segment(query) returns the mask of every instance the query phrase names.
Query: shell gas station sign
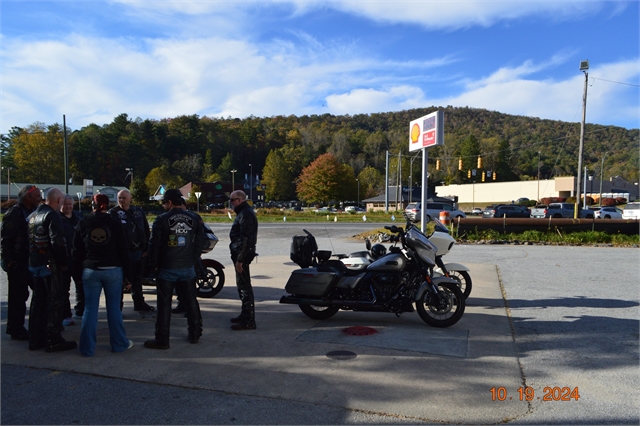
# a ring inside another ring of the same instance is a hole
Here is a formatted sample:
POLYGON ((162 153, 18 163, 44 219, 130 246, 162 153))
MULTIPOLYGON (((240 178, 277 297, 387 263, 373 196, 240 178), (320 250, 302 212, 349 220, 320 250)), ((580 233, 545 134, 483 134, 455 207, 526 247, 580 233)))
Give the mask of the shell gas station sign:
POLYGON ((414 120, 410 122, 410 140, 409 151, 415 151, 420 149, 427 148, 444 144, 444 112, 440 110, 435 112, 414 120))

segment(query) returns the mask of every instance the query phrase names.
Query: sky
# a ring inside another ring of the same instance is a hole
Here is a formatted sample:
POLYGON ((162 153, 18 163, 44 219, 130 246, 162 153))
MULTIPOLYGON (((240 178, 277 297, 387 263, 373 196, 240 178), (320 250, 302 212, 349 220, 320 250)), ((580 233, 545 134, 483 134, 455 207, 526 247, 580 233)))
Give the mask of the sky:
POLYGON ((124 112, 132 119, 159 119, 187 115, 233 118, 323 114, 353 115, 447 106, 480 108, 509 114, 580 123, 586 75, 579 68, 582 60, 589 60, 586 122, 635 129, 640 127, 639 1, 559 0, 519 1, 465 0, 360 1, 356 0, 317 1, 309 0, 209 1, 83 0, 35 1, 1 0, 0 41, 1 78, 0 133, 39 122, 46 124, 61 123, 64 114, 68 128, 75 130, 93 123, 103 126, 124 112))

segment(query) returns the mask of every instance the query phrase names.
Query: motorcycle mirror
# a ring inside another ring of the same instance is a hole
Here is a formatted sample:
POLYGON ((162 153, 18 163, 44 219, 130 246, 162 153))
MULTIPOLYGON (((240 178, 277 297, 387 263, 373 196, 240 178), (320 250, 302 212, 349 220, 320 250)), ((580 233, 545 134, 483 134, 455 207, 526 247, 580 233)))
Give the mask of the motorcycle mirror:
POLYGON ((366 249, 369 250, 371 249, 372 245, 369 239, 367 238, 365 241, 366 249))

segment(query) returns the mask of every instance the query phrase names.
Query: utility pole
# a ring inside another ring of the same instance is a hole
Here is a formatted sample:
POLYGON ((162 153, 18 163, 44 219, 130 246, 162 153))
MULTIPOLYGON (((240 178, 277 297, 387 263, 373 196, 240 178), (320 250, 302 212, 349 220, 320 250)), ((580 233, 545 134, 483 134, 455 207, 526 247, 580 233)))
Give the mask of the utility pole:
POLYGON ((64 153, 64 168, 65 190, 65 194, 68 194, 69 190, 68 189, 69 185, 68 172, 68 147, 67 143, 66 122, 66 117, 67 116, 63 115, 63 131, 64 153))
POLYGON ((580 204, 580 192, 581 176, 583 156, 585 126, 586 114, 587 93, 588 83, 588 74, 589 64, 588 60, 580 61, 580 70, 584 72, 585 78, 583 97, 583 106, 580 137, 578 165, 577 171, 576 194, 576 201, 574 207, 574 219, 579 218, 578 211, 580 204))

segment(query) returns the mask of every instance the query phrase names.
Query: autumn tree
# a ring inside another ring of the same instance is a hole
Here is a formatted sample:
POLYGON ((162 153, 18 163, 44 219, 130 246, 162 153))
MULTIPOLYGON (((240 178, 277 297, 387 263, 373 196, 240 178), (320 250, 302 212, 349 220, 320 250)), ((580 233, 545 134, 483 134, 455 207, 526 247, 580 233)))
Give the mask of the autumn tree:
POLYGON ((17 170, 15 176, 28 182, 53 183, 64 182, 64 149, 62 127, 58 124, 46 126, 42 123, 34 123, 21 131, 12 138, 13 158, 17 170))
POLYGON ((308 166, 302 170, 297 186, 297 193, 299 199, 308 203, 326 203, 332 200, 340 200, 348 197, 349 191, 353 192, 355 181, 353 170, 350 166, 346 167, 342 164, 331 154, 327 153, 320 156, 308 166))
POLYGON ((153 195, 160 185, 165 185, 166 189, 173 188, 180 188, 183 184, 181 178, 172 174, 166 166, 161 166, 153 169, 149 172, 144 181, 145 184, 149 190, 153 195))

